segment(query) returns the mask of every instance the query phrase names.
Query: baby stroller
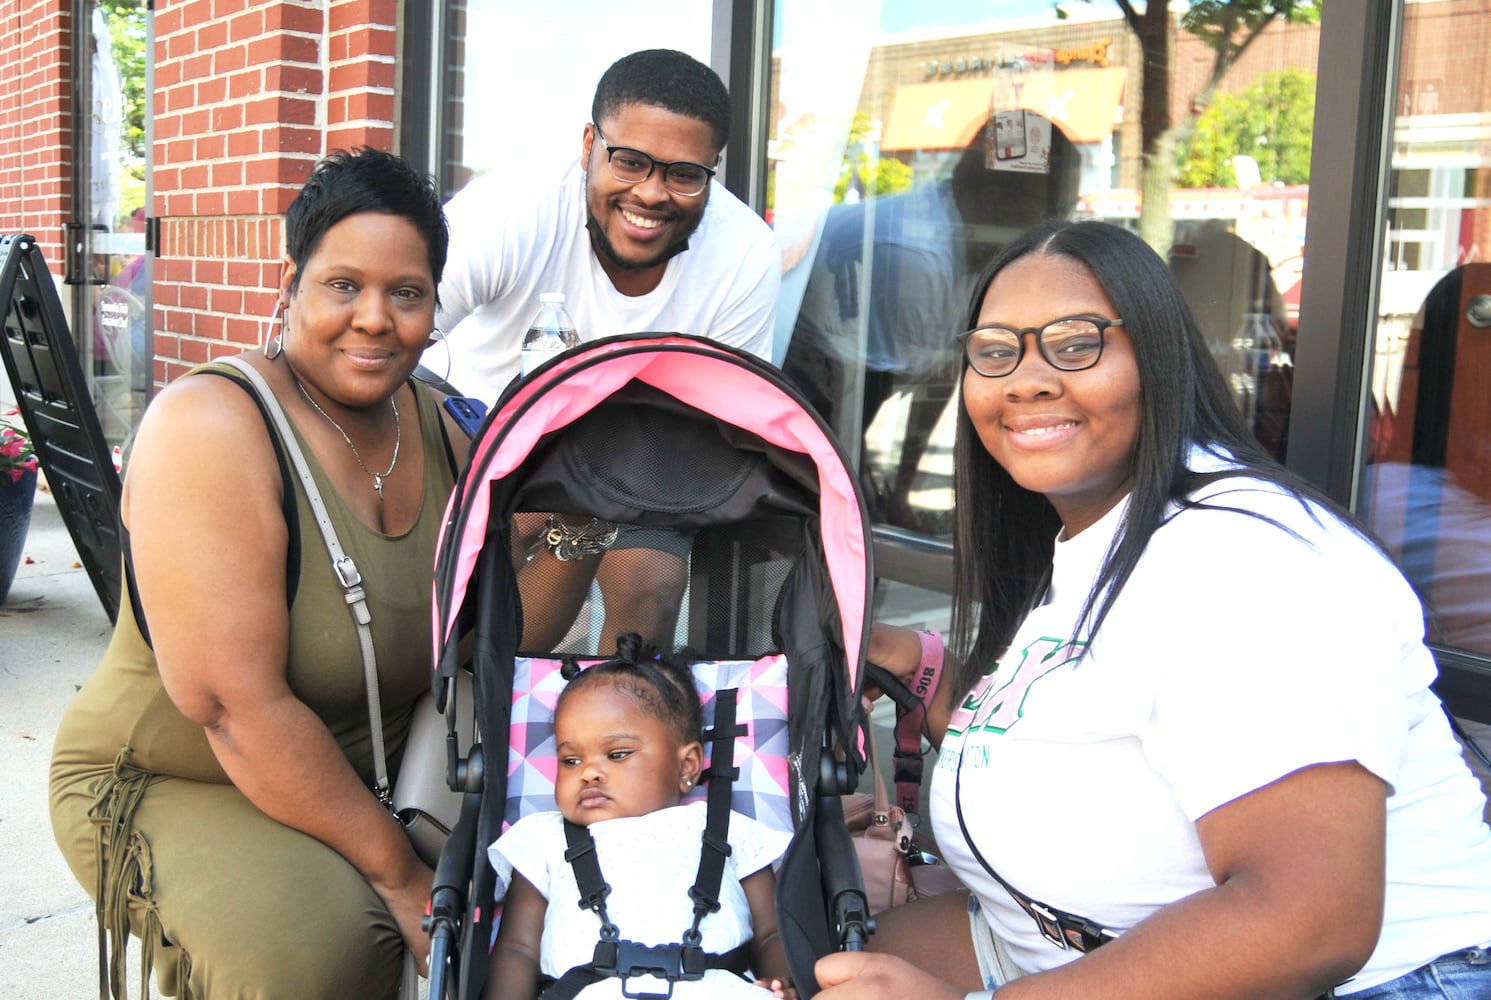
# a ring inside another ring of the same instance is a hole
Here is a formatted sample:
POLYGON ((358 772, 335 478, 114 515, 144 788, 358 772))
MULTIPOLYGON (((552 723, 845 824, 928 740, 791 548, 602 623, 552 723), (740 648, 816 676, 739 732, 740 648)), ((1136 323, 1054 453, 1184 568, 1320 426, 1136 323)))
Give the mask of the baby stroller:
MULTIPOLYGON (((493 924, 495 878, 484 851, 507 824, 535 809, 552 809, 553 735, 545 730, 562 659, 600 660, 617 652, 597 648, 598 592, 594 587, 564 639, 550 648, 521 648, 525 616, 532 618, 552 582, 520 576, 523 521, 557 514, 605 541, 607 525, 674 528, 694 533, 687 554, 687 586, 674 643, 687 649, 704 694, 708 785, 717 791, 736 773, 727 807, 761 819, 776 818, 794 835, 777 874, 777 923, 800 996, 814 995, 813 962, 829 951, 860 948, 871 929, 862 884, 838 797, 852 790, 865 765, 860 734, 860 688, 870 587, 867 516, 855 477, 825 425, 771 366, 736 350, 693 336, 641 334, 596 340, 552 360, 507 390, 477 433, 448 508, 435 574, 435 690, 449 720, 455 719, 455 677, 470 663, 478 741, 464 760, 450 752, 450 786, 467 790, 462 814, 440 858, 427 926, 432 935, 430 997, 473 998, 482 991, 493 924), (731 741, 731 731, 746 730, 751 738, 731 741)), ((550 523, 550 543, 574 538, 550 523)))

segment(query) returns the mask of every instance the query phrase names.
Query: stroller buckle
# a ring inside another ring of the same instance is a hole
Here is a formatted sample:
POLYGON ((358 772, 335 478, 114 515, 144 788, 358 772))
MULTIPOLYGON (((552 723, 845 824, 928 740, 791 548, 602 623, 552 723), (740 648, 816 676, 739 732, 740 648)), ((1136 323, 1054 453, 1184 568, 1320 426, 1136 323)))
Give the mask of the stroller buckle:
POLYGON ((606 956, 610 961, 602 964, 602 946, 598 945, 595 954, 596 971, 621 979, 622 995, 632 1000, 667 1000, 671 997, 674 982, 702 980, 707 967, 701 947, 676 944, 650 946, 627 940, 621 940, 612 945, 606 956), (667 992, 656 992, 643 990, 633 991, 628 983, 631 978, 645 975, 658 977, 666 980, 667 992))

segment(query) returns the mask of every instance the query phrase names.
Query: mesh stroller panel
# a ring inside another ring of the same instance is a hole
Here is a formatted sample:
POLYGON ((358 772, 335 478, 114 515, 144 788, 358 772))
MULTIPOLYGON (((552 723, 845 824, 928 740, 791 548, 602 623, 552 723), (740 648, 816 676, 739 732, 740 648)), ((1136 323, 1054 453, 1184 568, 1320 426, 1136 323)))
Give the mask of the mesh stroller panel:
POLYGON ((689 645, 713 658, 751 659, 776 650, 771 631, 772 616, 792 566, 804 556, 803 514, 815 503, 806 486, 781 466, 795 463, 754 434, 725 425, 635 382, 533 450, 529 471, 509 503, 515 512, 508 526, 522 571, 517 582, 526 628, 519 648, 527 652, 603 656, 615 653, 600 643, 604 602, 600 587, 592 587, 576 606, 555 597, 568 591, 559 579, 576 571, 571 565, 541 556, 556 515, 571 523, 598 535, 618 524, 623 532, 610 549, 627 548, 629 575, 624 584, 646 602, 665 604, 678 600, 681 579, 688 583, 675 635, 649 636, 663 646, 689 645), (665 552, 653 548, 661 531, 665 552))

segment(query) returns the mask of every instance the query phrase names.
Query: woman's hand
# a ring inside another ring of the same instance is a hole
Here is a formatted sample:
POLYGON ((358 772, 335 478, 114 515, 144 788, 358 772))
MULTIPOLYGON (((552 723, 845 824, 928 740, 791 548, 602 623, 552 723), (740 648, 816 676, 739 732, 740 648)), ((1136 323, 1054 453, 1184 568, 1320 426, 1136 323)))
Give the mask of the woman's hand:
MULTIPOLYGON (((901 681, 912 693, 921 693, 928 708, 923 730, 933 746, 938 748, 951 715, 952 690, 956 683, 957 668, 953 659, 941 646, 940 636, 933 651, 941 649, 940 661, 936 665, 939 673, 931 673, 924 664, 924 633, 905 627, 872 622, 866 654, 868 662, 881 667, 901 681)), ((872 682, 867 681, 863 689, 864 696, 872 700, 884 693, 872 682)))
POLYGON ((433 870, 416 859, 407 882, 397 887, 370 880, 371 886, 378 894, 396 921, 406 946, 416 959, 421 976, 428 976, 429 935, 423 929, 422 922, 431 894, 434 875, 433 870))
MULTIPOLYGON (((918 632, 910 628, 879 623, 872 623, 870 629, 867 656, 869 662, 881 667, 904 683, 909 687, 920 664, 922 653, 921 639, 918 632)), ((868 683, 865 692, 868 697, 876 698, 883 692, 868 683)))
POLYGON ((902 1000, 913 996, 919 1000, 964 1000, 965 992, 924 972, 905 960, 891 955, 866 952, 839 952, 822 957, 815 965, 815 976, 823 989, 817 996, 826 1000, 840 998, 902 1000))

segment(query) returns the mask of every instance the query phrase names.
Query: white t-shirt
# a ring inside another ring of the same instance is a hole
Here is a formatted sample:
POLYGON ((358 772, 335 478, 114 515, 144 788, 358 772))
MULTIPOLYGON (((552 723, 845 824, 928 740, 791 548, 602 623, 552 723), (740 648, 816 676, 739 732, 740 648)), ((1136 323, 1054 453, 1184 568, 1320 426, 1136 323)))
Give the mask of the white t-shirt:
MULTIPOLYGON (((1266 515, 1303 536, 1305 543, 1255 516, 1223 510, 1181 510, 1156 532, 1084 659, 1076 660, 1069 646, 1076 620, 1126 505, 1072 539, 1058 539, 1048 600, 1029 615, 999 665, 959 704, 942 747, 930 794, 935 834, 946 859, 984 905, 992 927, 1026 971, 1046 970, 1078 957, 1043 940, 1034 922, 982 868, 961 833, 957 807, 977 849, 1000 876, 1025 895, 1122 932, 1170 902, 1213 885, 1194 825, 1201 815, 1307 765, 1353 759, 1388 783, 1386 915, 1377 948, 1364 968, 1337 992, 1344 995, 1393 979, 1446 952, 1491 941, 1491 834, 1480 819, 1485 799, 1459 754, 1438 700, 1428 689, 1436 669, 1422 638, 1421 606, 1400 574, 1369 543, 1324 513, 1316 524, 1296 501, 1265 482, 1238 479, 1210 485, 1197 496, 1266 515)), ((1216 466, 1214 457, 1196 455, 1191 467, 1216 466)))
MULTIPOLYGON (((635 817, 601 821, 590 826, 603 879, 613 888, 605 905, 622 939, 650 945, 677 943, 692 924, 693 904, 687 892, 696 878, 707 813, 706 803, 695 802, 635 817)), ((516 869, 548 900, 540 950, 542 973, 556 978, 571 968, 591 962, 601 926, 595 911, 579 908, 579 890, 572 865, 563 858, 567 845, 560 812, 543 812, 521 818, 487 850, 503 895, 516 869)), ((719 895, 720 909, 701 922, 702 946, 707 953, 724 954, 748 942, 752 936, 751 915, 740 879, 776 863, 785 851, 792 835, 731 811, 727 840, 733 850, 726 862, 719 895)), ((726 970, 709 970, 702 981, 675 984, 673 996, 723 997, 736 996, 761 1000, 762 990, 726 970)), ((619 979, 596 982, 581 993, 581 997, 621 996, 619 979)), ((630 980, 631 991, 666 991, 666 983, 651 976, 630 980)))
MULTIPOLYGON (((538 310, 540 294, 560 291, 582 342, 625 332, 677 332, 704 336, 769 359, 781 271, 781 256, 774 235, 765 222, 719 183, 712 183, 705 212, 685 251, 670 259, 659 287, 635 298, 618 292, 596 258, 586 226, 584 174, 577 159, 557 183, 487 174, 474 179, 445 206, 451 234, 450 251, 440 287, 436 327, 447 334, 450 352, 450 382, 463 393, 493 403, 519 370, 520 341, 538 310)), ((428 351, 427 366, 438 375, 444 371, 443 346, 428 351)))

